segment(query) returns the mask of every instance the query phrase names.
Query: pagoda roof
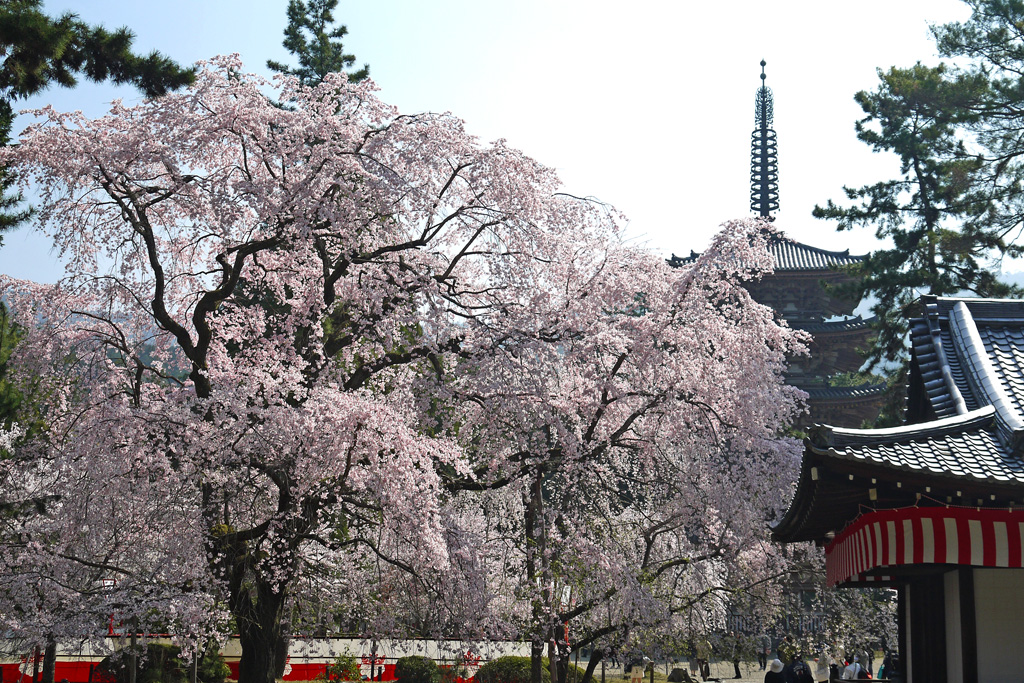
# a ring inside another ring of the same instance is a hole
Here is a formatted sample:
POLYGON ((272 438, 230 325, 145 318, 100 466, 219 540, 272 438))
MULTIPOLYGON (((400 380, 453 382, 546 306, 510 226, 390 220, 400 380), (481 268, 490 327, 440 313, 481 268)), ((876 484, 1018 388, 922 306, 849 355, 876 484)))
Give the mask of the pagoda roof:
POLYGON ((776 264, 775 269, 777 273, 783 271, 807 271, 836 270, 846 266, 854 265, 863 261, 864 255, 851 255, 848 249, 843 251, 829 251, 801 243, 780 234, 769 242, 768 249, 775 259, 776 264))
MULTIPOLYGON (((861 262, 865 257, 861 255, 851 255, 848 249, 843 251, 829 251, 798 242, 780 232, 773 235, 768 241, 768 251, 775 259, 775 273, 802 271, 832 271, 861 262)), ((669 263, 675 267, 690 263, 700 256, 700 252, 691 251, 688 257, 671 256, 669 263)))
POLYGON ((970 501, 1020 501, 1024 496, 1024 301, 932 297, 925 300, 925 316, 912 322, 912 375, 919 379, 909 387, 911 401, 932 406, 935 418, 890 429, 864 430, 817 426, 809 430, 798 487, 787 513, 772 532, 777 541, 822 540, 828 532, 837 532, 866 508, 879 509, 916 504, 914 496, 941 494, 948 501, 966 492, 970 501))

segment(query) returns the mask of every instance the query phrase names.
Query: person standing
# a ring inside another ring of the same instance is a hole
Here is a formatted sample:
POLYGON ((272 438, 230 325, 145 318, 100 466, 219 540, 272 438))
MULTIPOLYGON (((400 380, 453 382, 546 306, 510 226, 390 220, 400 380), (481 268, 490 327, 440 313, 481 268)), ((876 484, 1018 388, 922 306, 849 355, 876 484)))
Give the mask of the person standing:
POLYGON ((706 638, 702 638, 697 641, 696 647, 698 663, 703 680, 707 681, 710 677, 710 670, 709 661, 711 656, 712 648, 711 644, 706 638))
POLYGON ((629 653, 622 659, 623 677, 624 679, 628 677, 632 683, 636 683, 637 679, 642 679, 642 675, 637 676, 633 669, 637 669, 639 665, 638 660, 634 653, 629 653))
POLYGON ((789 679, 795 683, 814 683, 813 677, 807 664, 802 659, 801 655, 797 654, 791 664, 787 667, 789 670, 789 679))
POLYGON ((883 663, 879 678, 883 676, 892 681, 902 683, 902 677, 900 669, 899 657, 898 653, 886 653, 883 663))
POLYGON ((764 683, 787 683, 786 678, 783 673, 784 665, 779 659, 774 659, 770 664, 764 678, 764 683))
POLYGON ((699 661, 694 641, 690 639, 687 644, 688 658, 690 673, 695 680, 700 670, 699 661))
POLYGON ((765 633, 763 633, 757 637, 757 658, 760 668, 762 671, 766 670, 768 657, 771 651, 771 638, 765 633))
POLYGON ((809 661, 808 665, 812 668, 812 672, 814 680, 819 683, 826 683, 831 677, 830 658, 824 651, 814 660, 813 667, 809 661))
POLYGON ((853 660, 849 665, 844 668, 841 678, 841 680, 858 680, 865 676, 866 672, 865 671, 859 662, 859 655, 854 655, 853 660))
POLYGON ((733 663, 735 672, 734 679, 739 679, 743 677, 740 671, 739 663, 743 647, 742 636, 734 631, 730 632, 729 643, 731 647, 731 659, 733 663))

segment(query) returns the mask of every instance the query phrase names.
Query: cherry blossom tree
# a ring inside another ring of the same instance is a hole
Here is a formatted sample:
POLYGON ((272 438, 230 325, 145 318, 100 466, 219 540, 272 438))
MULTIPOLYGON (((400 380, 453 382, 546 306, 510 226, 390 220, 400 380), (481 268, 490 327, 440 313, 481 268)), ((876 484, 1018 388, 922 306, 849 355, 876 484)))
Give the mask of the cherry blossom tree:
POLYGON ((536 657, 565 620, 600 634, 609 609, 620 627, 667 619, 701 596, 721 593, 728 573, 758 572, 752 540, 762 538, 765 514, 781 502, 776 477, 794 464, 792 444, 776 439, 799 396, 780 382, 785 355, 799 350, 801 338, 752 301, 741 285, 770 268, 761 224, 730 223, 695 265, 678 271, 620 240, 617 215, 601 204, 562 193, 554 173, 500 141, 482 146, 449 114, 402 115, 375 97, 373 84, 333 75, 310 87, 284 76, 271 83, 247 74, 233 56, 203 65, 191 90, 132 107, 117 102, 100 120, 44 109, 17 147, 0 153, 41 196, 38 218, 67 263, 67 277, 50 287, 3 277, 0 289, 26 332, 13 359, 17 374, 40 385, 46 429, 20 440, 0 466, 6 504, 31 501, 36 514, 4 521, 2 608, 8 627, 35 638, 96 637, 111 616, 132 630, 176 632, 186 645, 235 629, 241 641, 240 682, 270 683, 279 672, 297 591, 315 589, 326 610, 360 606, 367 629, 394 629, 396 605, 415 601, 400 585, 414 585, 421 599, 448 598, 445 628, 532 639, 536 657))
POLYGON ((769 612, 788 565, 768 539, 766 520, 782 510, 800 451, 797 442, 778 438, 778 431, 797 407, 797 392, 780 381, 786 355, 801 350, 801 336, 777 324, 771 310, 752 302, 747 288, 771 266, 764 244, 767 226, 752 222, 728 223, 704 257, 681 272, 644 250, 577 237, 574 248, 546 268, 547 285, 538 287, 530 305, 488 322, 488 360, 467 373, 462 362, 435 376, 428 427, 461 443, 472 475, 442 472, 443 485, 453 494, 444 505, 457 570, 415 575, 387 572, 375 579, 373 592, 387 599, 377 606, 386 631, 404 616, 409 632, 480 638, 523 637, 532 639, 536 677, 545 645, 552 660, 565 665, 572 650, 597 647, 589 662, 592 672, 607 649, 649 644, 695 622, 699 630, 724 627, 726 610, 737 593, 769 612))
MULTIPOLYGON (((625 641, 632 627, 672 628, 684 613, 722 614, 729 594, 762 586, 785 571, 767 539, 766 521, 784 505, 787 483, 798 460, 799 445, 778 435, 797 409, 799 392, 781 382, 787 354, 800 353, 803 337, 777 323, 771 310, 752 301, 747 288, 773 266, 763 243, 769 228, 757 222, 727 223, 709 249, 691 266, 677 271, 643 250, 581 242, 546 273, 557 286, 545 288, 519 320, 507 320, 495 334, 516 343, 494 345, 495 358, 483 371, 450 380, 452 397, 477 409, 463 411, 458 434, 478 471, 466 487, 513 487, 520 501, 518 530, 523 572, 521 587, 532 599, 528 633, 533 643, 534 680, 539 680, 540 656, 546 642, 553 661, 568 654, 568 630, 577 647, 625 641)), ((508 526, 507 511, 497 523, 508 526)))
POLYGON ((130 107, 115 103, 109 115, 97 120, 46 110, 9 157, 39 187, 41 224, 67 259, 68 276, 52 288, 5 280, 4 294, 30 330, 19 348, 21 373, 49 378, 47 436, 24 444, 6 467, 43 467, 32 478, 12 470, 9 479, 45 490, 50 508, 30 522, 45 527, 46 543, 34 541, 29 530, 14 537, 9 564, 24 566, 27 554, 87 571, 68 588, 118 594, 100 605, 141 625, 169 612, 146 607, 186 591, 196 598, 190 612, 178 607, 175 628, 188 631, 213 604, 225 605, 242 640, 241 680, 271 681, 279 663, 289 589, 303 572, 308 550, 358 548, 398 567, 443 566, 448 562, 439 510, 440 466, 464 472, 458 443, 420 429, 420 415, 430 399, 417 387, 450 357, 471 360, 485 350, 474 337, 492 319, 523 302, 582 215, 594 230, 606 229, 607 215, 576 199, 556 195, 554 174, 501 142, 482 147, 449 115, 403 116, 375 98, 371 84, 350 84, 339 74, 310 89, 283 77, 280 98, 296 103, 293 112, 275 107, 265 93, 269 83, 240 73, 241 65, 230 57, 209 64, 188 92, 130 107))

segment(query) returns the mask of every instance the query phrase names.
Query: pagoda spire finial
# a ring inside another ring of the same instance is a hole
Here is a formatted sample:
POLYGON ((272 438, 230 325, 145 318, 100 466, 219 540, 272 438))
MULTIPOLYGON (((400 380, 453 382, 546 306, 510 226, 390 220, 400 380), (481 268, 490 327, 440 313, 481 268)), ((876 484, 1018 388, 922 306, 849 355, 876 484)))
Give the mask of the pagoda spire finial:
POLYGON ((762 70, 760 77, 763 83, 756 93, 755 104, 755 128, 752 134, 751 151, 751 210, 759 213, 761 217, 774 220, 771 211, 777 211, 779 206, 778 181, 778 159, 776 133, 772 127, 773 119, 773 98, 771 89, 765 85, 766 76, 764 70, 767 62, 762 59, 760 63, 762 70))

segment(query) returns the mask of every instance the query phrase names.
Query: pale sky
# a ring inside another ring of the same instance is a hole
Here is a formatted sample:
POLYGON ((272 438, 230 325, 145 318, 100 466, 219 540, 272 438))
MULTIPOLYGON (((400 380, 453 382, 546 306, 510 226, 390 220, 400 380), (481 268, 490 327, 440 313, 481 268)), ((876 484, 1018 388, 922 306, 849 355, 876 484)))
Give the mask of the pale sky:
MULTIPOLYGON (((928 24, 965 19, 970 12, 959 0, 862 0, 856 3, 801 0, 706 2, 578 0, 341 0, 335 17, 350 29, 345 49, 370 66, 382 98, 405 112, 450 111, 467 121, 467 128, 486 142, 501 137, 558 172, 570 193, 595 196, 628 215, 630 236, 664 255, 703 249, 721 221, 749 215, 750 140, 761 59, 767 60, 767 83, 775 96, 775 127, 779 139, 780 203, 776 224, 794 238, 819 247, 863 253, 874 247, 872 231, 837 233, 831 225, 810 216, 814 204, 842 198, 842 185, 856 186, 894 177, 896 157, 876 155, 854 137, 853 123, 862 114, 852 98, 858 90, 876 88, 876 68, 938 62, 928 24)), ((183 64, 234 51, 240 53, 248 70, 265 74, 267 58, 295 63, 281 45, 287 0, 180 0, 158 3, 123 0, 47 0, 44 7, 51 14, 72 10, 88 23, 131 27, 138 51, 158 50, 183 64)), ((59 274, 46 245, 24 228, 6 237, 0 252, 0 272, 31 279, 51 281, 59 274)), ((51 89, 26 106, 47 104, 100 116, 111 98, 141 99, 133 89, 83 84, 75 90, 51 89)))

